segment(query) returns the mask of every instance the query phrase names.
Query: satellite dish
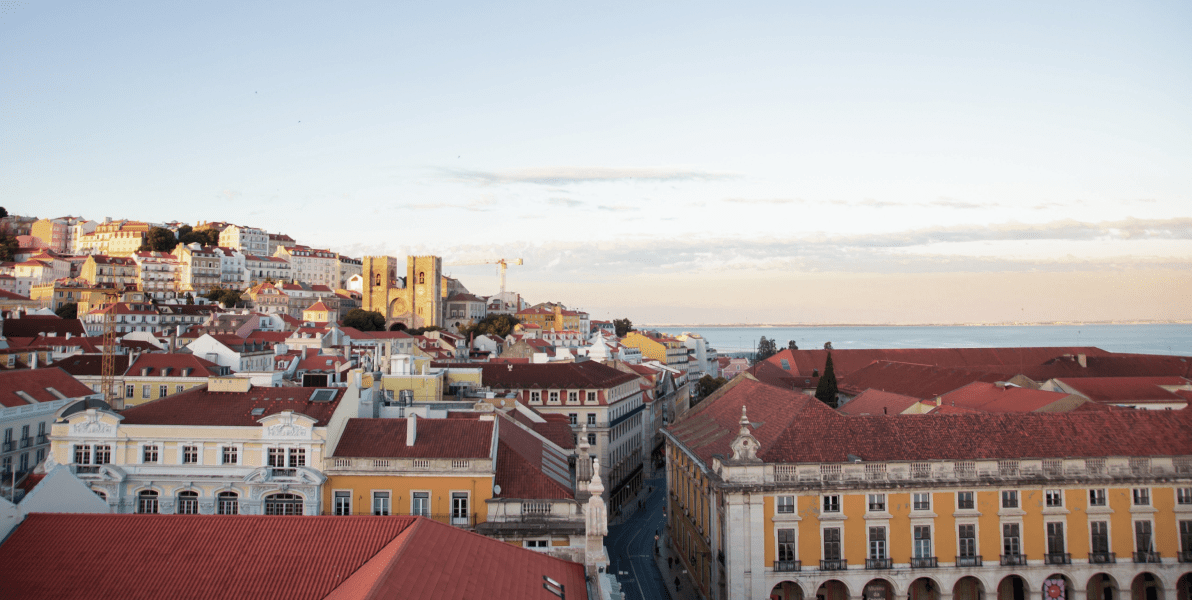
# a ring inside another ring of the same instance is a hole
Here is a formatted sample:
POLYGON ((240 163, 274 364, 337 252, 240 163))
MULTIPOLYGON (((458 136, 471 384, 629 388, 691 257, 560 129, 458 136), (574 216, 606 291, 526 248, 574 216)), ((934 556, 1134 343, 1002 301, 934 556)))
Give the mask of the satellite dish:
POLYGON ((501 488, 499 484, 494 484, 493 489, 494 495, 500 495, 501 491, 501 488))

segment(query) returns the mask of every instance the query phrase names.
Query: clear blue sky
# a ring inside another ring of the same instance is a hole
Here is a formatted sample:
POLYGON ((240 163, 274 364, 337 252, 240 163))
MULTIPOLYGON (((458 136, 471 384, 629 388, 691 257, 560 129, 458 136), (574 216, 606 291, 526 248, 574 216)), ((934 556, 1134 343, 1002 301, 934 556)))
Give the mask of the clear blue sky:
MULTIPOLYGON (((949 320, 999 320, 1027 314, 977 306, 965 294, 978 281, 1048 272, 1061 279, 1113 273, 1172 280, 1169 290, 1192 291, 1192 5, 1186 2, 826 3, 350 3, 105 3, 46 0, 0 4, 0 204, 15 214, 236 222, 288 233, 303 242, 356 254, 434 252, 450 257, 526 256, 527 266, 510 270, 510 282, 537 300, 550 298, 657 322, 674 315, 659 280, 696 289, 728 273, 741 278, 720 308, 691 299, 686 321, 803 320, 811 304, 776 306, 778 297, 741 292, 773 284, 794 293, 818 277, 846 276, 850 295, 872 288, 873 277, 899 275, 924 283, 902 292, 910 306, 922 305, 929 276, 956 279, 936 290, 968 308, 949 320), (753 300, 753 313, 732 312, 753 300)), ((1144 304, 1093 297, 1100 311, 1071 317, 1173 318, 1179 303, 1144 304)), ((480 293, 491 293, 491 271, 474 267, 458 273, 480 293)), ((813 318, 847 322, 858 307, 827 307, 813 318)), ((873 312, 873 320, 906 321, 909 308, 873 312)), ((1069 317, 1061 303, 1034 318, 1069 317)))

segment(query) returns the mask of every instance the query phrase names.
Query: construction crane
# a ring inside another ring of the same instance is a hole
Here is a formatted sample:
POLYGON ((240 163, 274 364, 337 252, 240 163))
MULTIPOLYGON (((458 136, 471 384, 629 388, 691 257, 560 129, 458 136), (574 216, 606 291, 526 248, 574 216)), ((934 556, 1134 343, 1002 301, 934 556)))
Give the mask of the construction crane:
POLYGON ((97 292, 102 295, 103 301, 106 306, 102 310, 102 324, 101 387, 103 391, 103 401, 112 407, 116 394, 113 388, 115 377, 115 341, 116 315, 119 297, 115 292, 106 292, 97 292))
POLYGON ((523 259, 519 258, 515 259, 509 259, 502 258, 489 260, 473 261, 449 262, 444 266, 468 266, 490 264, 496 264, 498 269, 500 280, 500 293, 503 295, 506 289, 506 272, 509 264, 518 265, 523 265, 523 259))

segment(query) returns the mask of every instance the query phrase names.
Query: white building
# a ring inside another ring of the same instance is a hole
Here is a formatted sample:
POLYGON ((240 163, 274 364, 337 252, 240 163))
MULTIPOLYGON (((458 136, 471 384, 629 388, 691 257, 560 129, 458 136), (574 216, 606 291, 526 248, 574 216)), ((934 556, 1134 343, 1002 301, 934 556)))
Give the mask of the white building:
POLYGON ((219 237, 219 246, 235 249, 243 254, 268 255, 269 235, 261 229, 231 225, 222 230, 219 237))

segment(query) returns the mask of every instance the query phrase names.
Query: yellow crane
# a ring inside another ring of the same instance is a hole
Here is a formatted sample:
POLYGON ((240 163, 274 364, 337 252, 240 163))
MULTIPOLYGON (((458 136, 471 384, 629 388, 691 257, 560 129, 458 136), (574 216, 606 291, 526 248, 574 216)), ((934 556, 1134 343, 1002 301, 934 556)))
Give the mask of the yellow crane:
POLYGON ((102 295, 105 306, 102 310, 103 323, 102 336, 101 382, 104 402, 112 406, 117 394, 113 388, 115 373, 115 334, 116 314, 119 298, 118 294, 114 292, 98 292, 102 295))
POLYGON ((497 265, 500 279, 500 293, 503 295, 506 289, 506 272, 509 264, 518 265, 523 265, 523 258, 509 259, 501 258, 495 259, 475 261, 469 261, 449 262, 444 266, 468 266, 489 264, 493 264, 497 265))

